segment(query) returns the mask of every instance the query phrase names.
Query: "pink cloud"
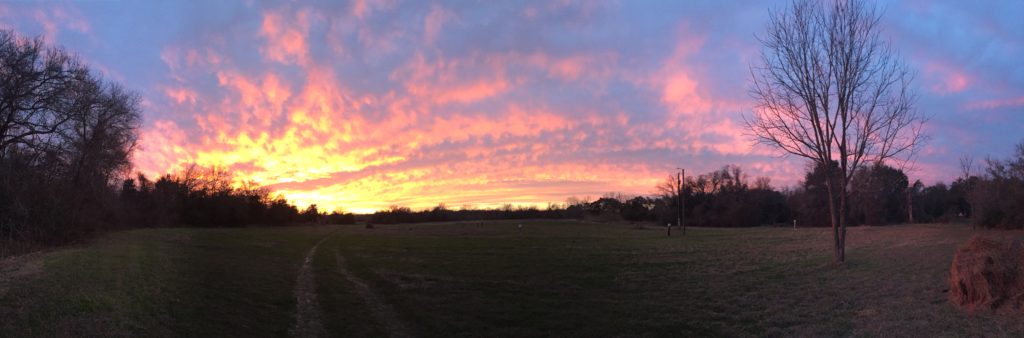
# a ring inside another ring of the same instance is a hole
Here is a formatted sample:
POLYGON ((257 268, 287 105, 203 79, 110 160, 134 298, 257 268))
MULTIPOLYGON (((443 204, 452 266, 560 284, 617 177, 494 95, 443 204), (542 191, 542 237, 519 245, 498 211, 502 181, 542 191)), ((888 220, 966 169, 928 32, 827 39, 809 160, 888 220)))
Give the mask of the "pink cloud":
POLYGON ((962 106, 961 105, 961 110, 965 110, 969 111, 976 110, 990 110, 1008 107, 1017 107, 1024 106, 1024 95, 1019 97, 1003 99, 986 100, 970 102, 962 106))
MULTIPOLYGON (((575 81, 583 78, 603 80, 613 75, 615 64, 618 58, 616 54, 612 53, 577 54, 564 57, 558 57, 539 52, 536 52, 521 58, 527 60, 528 63, 537 68, 542 69, 551 77, 568 81, 575 81)), ((512 55, 507 58, 513 60, 522 59, 517 55, 512 55)))
POLYGON ((261 50, 264 56, 274 61, 285 63, 293 63, 306 64, 308 57, 308 44, 306 37, 312 14, 308 11, 298 11, 294 16, 270 11, 264 12, 260 35, 267 39, 267 43, 261 50))
POLYGON ((964 91, 971 84, 972 80, 968 74, 953 67, 942 63, 933 62, 924 66, 925 80, 930 84, 929 89, 935 93, 945 95, 958 93, 964 91))
POLYGON ((160 59, 170 68, 172 77, 178 74, 177 72, 191 69, 203 66, 220 65, 224 58, 214 50, 207 48, 200 49, 192 48, 181 48, 172 46, 162 49, 160 55, 160 59))
POLYGON ((670 112, 669 126, 682 132, 684 148, 691 152, 710 150, 721 154, 738 155, 751 154, 756 151, 764 152, 753 147, 751 141, 744 136, 744 128, 738 124, 739 113, 749 108, 749 104, 744 100, 717 96, 704 84, 710 81, 702 77, 705 72, 700 72, 701 66, 693 62, 692 57, 701 51, 707 38, 703 35, 690 32, 685 25, 679 30, 680 35, 670 56, 664 60, 661 67, 641 81, 659 92, 661 102, 670 112))
POLYGON ((36 9, 31 15, 43 29, 46 37, 49 41, 58 41, 58 34, 61 28, 69 29, 84 34, 90 34, 92 30, 91 25, 77 10, 60 6, 52 6, 45 9, 36 9))
POLYGON ((197 94, 195 91, 188 88, 180 87, 165 87, 164 90, 165 95, 174 100, 178 103, 182 104, 187 102, 195 105, 196 101, 197 94))
POLYGON ((142 129, 139 136, 139 147, 133 157, 133 163, 140 172, 152 178, 180 168, 181 164, 186 163, 190 160, 192 152, 188 147, 187 137, 184 131, 173 122, 168 120, 156 120, 151 127, 142 129))
POLYGON ((397 3, 393 0, 356 0, 351 3, 350 14, 358 19, 363 20, 374 11, 394 8, 397 3))
POLYGON ((715 104, 706 92, 702 90, 701 83, 690 63, 690 57, 700 51, 706 39, 705 35, 689 32, 685 25, 679 30, 681 36, 677 39, 672 53, 663 63, 661 67, 647 79, 643 80, 661 91, 661 101, 675 114, 693 115, 709 112, 714 108, 715 104))
POLYGON ((431 10, 424 19, 424 39, 427 44, 433 44, 441 30, 444 24, 454 19, 455 17, 453 13, 438 5, 433 5, 431 10))
POLYGON ((444 104, 452 102, 467 103, 481 101, 501 94, 507 91, 513 86, 506 77, 506 72, 503 60, 478 56, 451 61, 441 60, 434 62, 428 62, 422 54, 417 54, 410 63, 392 73, 390 77, 394 80, 403 82, 406 89, 412 94, 418 97, 432 100, 436 104, 444 104))

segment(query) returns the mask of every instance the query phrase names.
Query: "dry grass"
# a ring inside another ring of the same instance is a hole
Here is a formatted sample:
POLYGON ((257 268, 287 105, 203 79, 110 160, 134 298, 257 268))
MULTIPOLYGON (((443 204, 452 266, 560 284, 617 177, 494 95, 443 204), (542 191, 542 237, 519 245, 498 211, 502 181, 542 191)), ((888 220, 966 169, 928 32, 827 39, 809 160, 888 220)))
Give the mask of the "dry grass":
MULTIPOLYGON (((837 267, 831 262, 830 229, 755 228, 751 229, 691 229, 686 237, 666 237, 662 231, 637 231, 627 224, 590 224, 566 222, 531 225, 518 232, 513 221, 482 226, 465 224, 399 225, 347 232, 337 243, 362 270, 363 277, 389 293, 399 312, 414 323, 414 331, 442 335, 458 332, 468 335, 628 335, 821 336, 1020 335, 1024 328, 1015 318, 988 313, 965 314, 947 302, 948 270, 955 249, 975 232, 961 225, 926 225, 851 228, 847 264, 837 267), (416 257, 415 263, 404 257, 416 257)), ((1022 232, 977 231, 996 237, 1015 237, 1022 232)))
POLYGON ((994 310, 1002 309, 1019 312, 1024 296, 1024 273, 1021 269, 1024 256, 1019 239, 1011 244, 975 236, 957 250, 950 269, 950 301, 969 311, 994 310))

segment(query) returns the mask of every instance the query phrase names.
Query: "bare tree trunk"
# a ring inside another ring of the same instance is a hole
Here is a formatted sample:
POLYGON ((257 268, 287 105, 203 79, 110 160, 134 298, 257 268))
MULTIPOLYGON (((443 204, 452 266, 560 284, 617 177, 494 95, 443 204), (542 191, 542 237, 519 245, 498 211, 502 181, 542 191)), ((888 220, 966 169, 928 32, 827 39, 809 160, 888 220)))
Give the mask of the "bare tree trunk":
POLYGON ((834 251, 834 257, 836 263, 841 263, 844 255, 842 244, 842 240, 840 228, 840 218, 836 216, 838 215, 835 195, 834 192, 834 183, 829 179, 826 183, 826 188, 827 188, 830 219, 833 231, 834 251))
POLYGON ((846 184, 841 184, 841 189, 839 193, 839 200, 840 198, 839 209, 837 215, 839 225, 838 248, 838 252, 836 258, 836 262, 841 264, 845 262, 845 251, 847 216, 846 218, 847 200, 846 184))

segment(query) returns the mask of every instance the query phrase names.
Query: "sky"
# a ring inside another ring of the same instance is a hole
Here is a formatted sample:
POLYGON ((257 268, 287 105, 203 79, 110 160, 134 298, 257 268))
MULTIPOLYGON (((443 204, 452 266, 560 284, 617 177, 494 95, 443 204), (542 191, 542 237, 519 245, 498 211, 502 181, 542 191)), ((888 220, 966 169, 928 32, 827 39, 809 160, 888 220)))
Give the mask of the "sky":
MULTIPOLYGON (((504 204, 547 206, 574 197, 594 199, 612 191, 628 195, 655 193, 655 186, 681 166, 690 174, 709 172, 730 163, 741 166, 751 177, 769 177, 776 188, 796 185, 806 170, 806 161, 754 143, 744 132, 742 118, 755 107, 749 94, 750 66, 758 61, 757 35, 764 31, 769 11, 787 2, 759 1, 425 1, 369 0, 312 2, 87 0, 83 1, 0 2, 0 26, 27 36, 40 36, 73 52, 108 79, 137 91, 143 99, 144 120, 134 161, 137 171, 153 177, 178 170, 189 163, 230 168, 237 180, 255 181, 301 206, 316 203, 323 210, 370 212, 396 205, 422 209, 443 203, 449 207, 492 207, 504 204)), ((931 140, 920 150, 909 176, 929 184, 957 177, 960 156, 1005 158, 1024 137, 1024 1, 883 1, 882 33, 916 74, 912 87, 917 96, 916 108, 929 118, 925 128, 931 140)))

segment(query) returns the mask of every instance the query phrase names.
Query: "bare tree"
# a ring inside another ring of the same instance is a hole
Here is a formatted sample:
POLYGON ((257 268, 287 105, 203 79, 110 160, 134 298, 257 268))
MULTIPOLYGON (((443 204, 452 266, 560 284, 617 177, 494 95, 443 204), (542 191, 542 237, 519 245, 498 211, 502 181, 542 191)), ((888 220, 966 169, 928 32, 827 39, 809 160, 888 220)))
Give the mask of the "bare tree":
POLYGON ((47 45, 42 38, 25 38, 9 30, 0 30, 0 238, 23 240, 61 241, 117 223, 116 214, 118 209, 115 188, 129 171, 131 154, 135 147, 141 115, 140 99, 137 94, 101 77, 92 71, 75 56, 59 47, 47 45))
POLYGON ((972 156, 965 154, 960 157, 959 161, 962 177, 965 181, 970 178, 974 169, 974 160, 972 156))
POLYGON ((49 144, 48 140, 39 140, 58 131, 73 115, 68 111, 73 104, 69 103, 68 92, 81 83, 83 78, 87 77, 87 69, 81 65, 77 58, 59 48, 47 47, 41 38, 32 39, 21 37, 9 30, 0 30, 0 116, 0 160, 4 157, 12 145, 20 145, 37 150, 42 150, 42 146, 49 144))
POLYGON ((914 108, 914 96, 909 89, 913 75, 880 34, 880 15, 876 9, 859 0, 839 0, 831 2, 796 0, 788 8, 771 12, 766 34, 758 39, 763 45, 760 64, 751 67, 753 82, 750 92, 757 104, 751 115, 744 117, 748 131, 760 143, 779 149, 784 153, 806 158, 828 170, 828 175, 837 177, 836 184, 828 179, 829 202, 836 262, 845 261, 846 216, 849 183, 857 168, 865 164, 881 162, 911 153, 923 141, 922 126, 925 120, 914 108))

